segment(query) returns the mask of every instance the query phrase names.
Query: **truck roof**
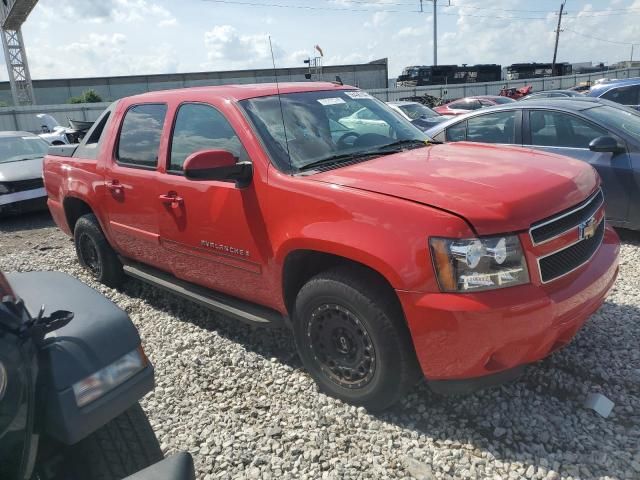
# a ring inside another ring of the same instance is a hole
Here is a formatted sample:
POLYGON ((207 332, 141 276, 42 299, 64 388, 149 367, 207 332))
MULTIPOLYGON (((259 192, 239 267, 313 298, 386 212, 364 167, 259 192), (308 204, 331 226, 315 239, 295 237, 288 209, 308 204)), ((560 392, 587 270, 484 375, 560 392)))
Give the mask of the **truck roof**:
POLYGON ((278 94, 278 89, 281 94, 296 93, 312 91, 341 90, 354 89, 356 87, 329 82, 285 82, 277 84, 275 83, 241 84, 184 88, 180 89, 155 91, 133 96, 127 98, 132 99, 137 102, 143 101, 147 102, 158 101, 165 101, 169 98, 174 99, 184 97, 185 100, 192 100, 196 97, 202 97, 213 96, 226 98, 237 101, 251 98, 274 95, 278 94))

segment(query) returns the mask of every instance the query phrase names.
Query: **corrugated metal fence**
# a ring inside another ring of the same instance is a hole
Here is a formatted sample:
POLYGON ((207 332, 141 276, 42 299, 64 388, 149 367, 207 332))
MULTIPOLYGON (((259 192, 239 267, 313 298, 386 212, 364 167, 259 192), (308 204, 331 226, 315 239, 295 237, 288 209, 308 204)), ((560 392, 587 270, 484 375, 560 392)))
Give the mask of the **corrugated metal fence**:
MULTIPOLYGON (((554 89, 565 89, 587 81, 592 82, 601 78, 630 78, 640 76, 640 68, 627 69, 587 74, 513 81, 507 81, 483 83, 473 83, 454 85, 444 85, 410 88, 368 89, 367 91, 383 101, 392 101, 408 97, 421 96, 426 94, 445 99, 452 99, 476 95, 497 95, 503 86, 512 87, 521 87, 527 85, 532 85, 534 91, 554 89)), ((0 130, 22 130, 36 132, 41 131, 41 126, 36 116, 39 112, 52 115, 62 125, 67 125, 69 118, 77 120, 95 120, 110 103, 95 103, 91 104, 40 105, 25 107, 14 107, 0 108, 0 130)))
POLYGON ((89 104, 42 105, 0 108, 0 131, 14 130, 27 131, 39 133, 42 126, 36 115, 41 113, 45 113, 54 117, 61 125, 68 126, 68 119, 92 121, 97 119, 104 109, 108 107, 111 103, 92 103, 89 104))

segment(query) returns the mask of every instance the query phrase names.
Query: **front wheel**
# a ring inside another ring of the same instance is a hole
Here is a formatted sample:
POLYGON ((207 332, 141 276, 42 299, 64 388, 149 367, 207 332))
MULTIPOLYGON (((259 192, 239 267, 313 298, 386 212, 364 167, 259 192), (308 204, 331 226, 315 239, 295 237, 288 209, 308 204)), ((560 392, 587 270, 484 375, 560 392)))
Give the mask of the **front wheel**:
POLYGON ((345 269, 341 268, 317 275, 303 286, 296 299, 294 324, 296 344, 303 363, 322 391, 347 402, 362 406, 373 411, 383 410, 397 401, 421 376, 412 342, 399 305, 393 292, 376 277, 365 269, 345 269))
POLYGON ((163 459, 163 455, 158 441, 146 415, 138 403, 77 444, 71 447, 70 458, 73 463, 72 468, 76 479, 109 480, 121 479, 139 471, 163 459))

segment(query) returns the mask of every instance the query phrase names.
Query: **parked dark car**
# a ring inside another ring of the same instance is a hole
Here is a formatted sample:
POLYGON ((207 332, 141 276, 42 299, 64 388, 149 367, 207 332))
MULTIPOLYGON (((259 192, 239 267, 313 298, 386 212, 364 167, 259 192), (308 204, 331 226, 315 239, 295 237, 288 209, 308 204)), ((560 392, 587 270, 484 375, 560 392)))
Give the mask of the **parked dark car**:
POLYGON ((486 96, 475 96, 459 99, 443 105, 433 108, 438 114, 447 116, 453 116, 465 114, 472 110, 482 109, 481 108, 503 104, 511 103, 516 101, 508 97, 502 96, 484 95, 486 96))
POLYGON ((631 107, 636 109, 640 109, 640 78, 632 78, 630 79, 615 79, 599 83, 590 89, 586 96, 600 98, 631 107))
POLYGON ((447 120, 447 117, 440 115, 432 109, 421 103, 412 101, 394 101, 392 102, 386 102, 390 107, 404 118, 410 121, 415 126, 419 128, 420 130, 425 131, 432 127, 436 124, 447 120))
POLYGON ((535 92, 524 97, 519 101, 527 100, 547 98, 560 98, 577 97, 581 97, 584 95, 577 91, 571 90, 547 90, 545 91, 535 92))
POLYGON ((601 176, 607 204, 606 211, 608 221, 615 226, 640 230, 640 138, 640 113, 605 100, 582 97, 574 99, 553 99, 533 100, 488 108, 443 122, 426 132, 433 140, 445 142, 465 141, 518 145, 561 154, 590 163, 601 176))
POLYGON ((38 136, 28 132, 12 131, 0 132, 0 215, 25 211, 41 209, 46 209, 46 196, 42 176, 42 160, 47 151, 49 144, 38 136))

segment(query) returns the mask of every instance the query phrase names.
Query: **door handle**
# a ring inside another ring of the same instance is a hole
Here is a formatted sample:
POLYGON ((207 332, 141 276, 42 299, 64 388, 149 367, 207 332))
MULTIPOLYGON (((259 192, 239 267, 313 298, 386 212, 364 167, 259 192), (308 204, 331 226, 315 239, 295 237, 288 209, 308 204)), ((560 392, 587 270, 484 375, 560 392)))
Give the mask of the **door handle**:
POLYGON ((123 192, 123 187, 118 180, 114 180, 110 181, 106 181, 105 184, 106 188, 110 191, 115 195, 121 195, 123 192))
POLYGON ((176 209, 181 206, 184 202, 183 198, 179 196, 173 192, 167 194, 163 194, 159 195, 159 198, 162 203, 169 205, 174 209, 176 209))

